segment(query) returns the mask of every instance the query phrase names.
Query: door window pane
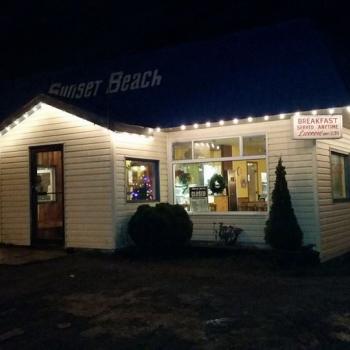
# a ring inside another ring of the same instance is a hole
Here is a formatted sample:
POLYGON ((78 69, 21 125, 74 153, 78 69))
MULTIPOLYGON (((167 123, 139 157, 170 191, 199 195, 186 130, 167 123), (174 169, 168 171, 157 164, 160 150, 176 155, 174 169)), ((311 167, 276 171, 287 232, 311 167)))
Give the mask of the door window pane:
POLYGON ((194 158, 198 159, 205 158, 212 158, 231 157, 240 156, 239 141, 239 137, 235 138, 228 138, 215 140, 195 141, 194 144, 194 158))
POLYGON ((257 136, 253 136, 243 137, 243 155, 245 156, 260 155, 265 155, 266 153, 266 139, 264 135, 261 135, 257 136))
POLYGON ((347 180, 346 182, 347 174, 347 170, 348 156, 332 152, 331 155, 331 162, 332 184, 332 189, 333 199, 344 199, 349 198, 347 187, 347 180))
POLYGON ((126 159, 126 199, 131 202, 138 201, 154 201, 159 200, 159 162, 152 160, 126 159))

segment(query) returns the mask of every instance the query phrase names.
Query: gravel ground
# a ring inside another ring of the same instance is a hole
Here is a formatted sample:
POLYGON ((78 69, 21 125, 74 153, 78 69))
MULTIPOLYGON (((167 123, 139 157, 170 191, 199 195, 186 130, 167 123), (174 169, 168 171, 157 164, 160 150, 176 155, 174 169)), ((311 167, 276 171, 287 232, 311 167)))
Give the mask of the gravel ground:
POLYGON ((281 270, 267 252, 211 251, 197 249, 188 252, 181 257, 165 259, 132 258, 124 255, 113 255, 90 253, 75 253, 49 261, 17 266, 0 266, 0 349, 208 349, 350 349, 350 256, 318 266, 295 270, 281 270))

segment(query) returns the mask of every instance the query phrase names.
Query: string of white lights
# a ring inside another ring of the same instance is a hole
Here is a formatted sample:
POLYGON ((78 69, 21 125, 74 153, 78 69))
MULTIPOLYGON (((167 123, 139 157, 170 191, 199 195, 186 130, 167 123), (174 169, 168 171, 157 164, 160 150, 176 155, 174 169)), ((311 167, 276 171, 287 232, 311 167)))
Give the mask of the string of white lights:
MULTIPOLYGON (((149 138, 149 139, 153 137, 154 132, 158 133, 162 131, 162 130, 167 132, 170 131, 182 130, 182 131, 191 129, 206 128, 222 126, 226 126, 232 124, 236 125, 246 123, 246 122, 251 123, 257 121, 264 121, 281 120, 290 118, 293 116, 297 117, 301 115, 309 115, 316 116, 320 112, 323 116, 326 111, 331 115, 345 108, 348 113, 350 113, 350 105, 346 107, 339 107, 337 108, 333 107, 326 109, 306 111, 303 112, 297 111, 293 113, 281 113, 277 115, 265 115, 262 117, 256 117, 250 116, 243 118, 234 117, 231 121, 222 119, 217 122, 208 121, 202 124, 196 123, 191 125, 187 125, 183 124, 178 127, 168 128, 163 128, 163 129, 159 126, 155 128, 148 128, 148 135, 143 135, 131 133, 123 132, 121 134, 137 135, 143 137, 149 138)), ((33 108, 26 112, 17 119, 7 126, 1 131, 1 135, 3 135, 26 119, 29 116, 41 108, 41 103, 37 103, 33 108)), ((119 130, 115 131, 120 134, 119 130)))

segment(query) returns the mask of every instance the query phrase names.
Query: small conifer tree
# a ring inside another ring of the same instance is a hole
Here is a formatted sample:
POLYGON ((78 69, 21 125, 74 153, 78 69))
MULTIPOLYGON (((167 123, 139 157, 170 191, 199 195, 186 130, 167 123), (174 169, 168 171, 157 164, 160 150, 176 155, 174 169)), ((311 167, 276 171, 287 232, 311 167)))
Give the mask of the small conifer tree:
POLYGON ((270 208, 269 217, 266 222, 265 231, 265 242, 275 249, 295 250, 301 248, 302 244, 303 234, 299 225, 293 209, 286 179, 286 173, 285 168, 282 164, 282 159, 280 158, 275 172, 276 176, 275 185, 272 194, 272 204, 270 208))

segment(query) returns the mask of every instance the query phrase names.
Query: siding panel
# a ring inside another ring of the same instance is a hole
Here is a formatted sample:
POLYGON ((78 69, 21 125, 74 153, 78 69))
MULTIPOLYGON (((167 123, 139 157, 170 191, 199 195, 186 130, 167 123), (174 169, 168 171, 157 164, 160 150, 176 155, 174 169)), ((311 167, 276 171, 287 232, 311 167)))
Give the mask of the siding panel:
POLYGON ((343 138, 334 140, 318 140, 316 146, 318 173, 317 185, 319 196, 319 202, 321 237, 321 256, 322 260, 326 260, 342 254, 350 250, 350 235, 349 231, 350 223, 350 202, 340 203, 334 203, 332 197, 332 180, 330 158, 330 153, 331 149, 342 151, 350 153, 350 131, 344 128, 343 131, 343 138))
POLYGON ((111 135, 110 131, 79 118, 44 104, 42 108, 1 138, 0 164, 1 178, 0 188, 1 198, 1 231, 3 242, 8 243, 30 245, 30 209, 29 158, 29 146, 52 144, 64 144, 65 218, 66 247, 76 247, 114 249, 113 221, 112 208, 113 197, 111 189, 113 184, 112 169, 111 135))

